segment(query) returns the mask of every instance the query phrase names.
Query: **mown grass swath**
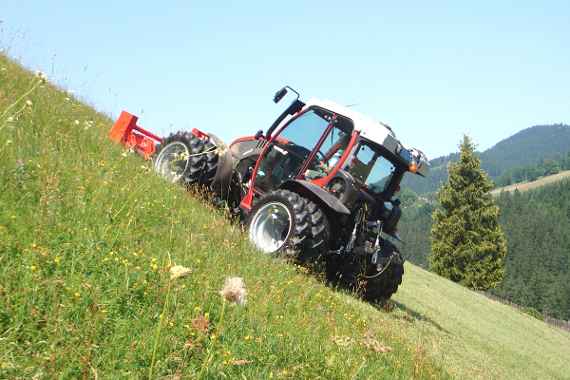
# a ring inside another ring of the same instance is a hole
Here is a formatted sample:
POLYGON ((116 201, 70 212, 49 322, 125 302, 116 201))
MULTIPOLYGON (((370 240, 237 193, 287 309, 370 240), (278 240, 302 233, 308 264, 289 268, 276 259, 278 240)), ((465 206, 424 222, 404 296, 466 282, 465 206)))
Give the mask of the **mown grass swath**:
POLYGON ((416 350, 392 328, 379 322, 377 312, 362 313, 345 301, 346 296, 327 289, 317 278, 306 275, 302 269, 252 251, 239 226, 230 224, 220 211, 201 203, 179 187, 167 184, 151 172, 149 164, 108 142, 106 135, 112 123, 108 118, 41 80, 5 57, 0 58, 0 270, 0 378, 150 377, 180 375, 184 377, 309 378, 411 378, 447 377, 440 365, 428 359, 415 364, 416 350), (225 304, 219 292, 227 276, 243 277, 249 295, 245 305, 225 304), (189 276, 170 281, 168 269, 177 263, 193 270, 189 276))

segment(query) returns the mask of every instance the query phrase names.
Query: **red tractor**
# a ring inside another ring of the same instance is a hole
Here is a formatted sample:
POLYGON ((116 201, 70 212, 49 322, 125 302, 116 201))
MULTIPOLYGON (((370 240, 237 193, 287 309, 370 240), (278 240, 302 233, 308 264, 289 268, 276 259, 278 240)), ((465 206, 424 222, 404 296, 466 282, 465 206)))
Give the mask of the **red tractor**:
POLYGON ((296 91, 287 86, 275 93, 274 102, 279 102, 289 91, 297 96, 265 133, 259 130, 255 135, 239 138, 227 146, 215 135, 197 130, 175 133, 162 140, 136 125, 136 118, 124 112, 111 133, 112 138, 136 149, 154 162, 155 171, 169 181, 208 189, 216 199, 225 202, 232 213, 239 216, 247 225, 249 237, 254 246, 264 253, 282 256, 304 263, 319 259, 326 263, 327 278, 331 283, 358 291, 363 298, 372 301, 386 300, 397 290, 404 272, 397 227, 401 212, 396 194, 405 172, 426 176, 429 164, 424 154, 417 149, 406 149, 397 139, 389 126, 372 120, 350 109, 332 102, 313 99, 303 103, 296 91))

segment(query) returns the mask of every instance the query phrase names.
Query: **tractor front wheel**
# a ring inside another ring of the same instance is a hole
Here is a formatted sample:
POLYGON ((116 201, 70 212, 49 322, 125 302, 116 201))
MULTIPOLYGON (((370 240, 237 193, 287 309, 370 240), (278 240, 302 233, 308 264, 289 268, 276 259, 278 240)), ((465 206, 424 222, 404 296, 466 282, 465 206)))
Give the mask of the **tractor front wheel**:
POLYGON ((286 190, 278 190, 270 193, 261 198, 255 205, 250 214, 247 222, 250 240, 261 252, 282 256, 302 262, 304 257, 313 257, 325 252, 328 245, 327 222, 324 214, 315 203, 294 192, 286 190))
POLYGON ((385 267, 379 271, 377 265, 371 263, 370 255, 358 255, 342 256, 332 255, 327 258, 327 278, 329 282, 342 288, 348 289, 356 292, 358 296, 369 302, 383 302, 389 299, 397 290, 402 281, 404 270, 404 265, 403 260, 399 252, 395 251, 385 263, 385 267))

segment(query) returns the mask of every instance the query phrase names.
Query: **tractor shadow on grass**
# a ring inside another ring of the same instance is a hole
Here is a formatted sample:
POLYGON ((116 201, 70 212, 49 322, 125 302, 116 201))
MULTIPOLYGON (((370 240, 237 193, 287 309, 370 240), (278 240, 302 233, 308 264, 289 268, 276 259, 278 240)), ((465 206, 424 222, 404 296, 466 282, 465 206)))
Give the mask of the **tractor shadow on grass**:
POLYGON ((416 311, 410 308, 404 304, 393 300, 387 300, 386 302, 373 305, 377 310, 392 314, 395 319, 401 320, 409 323, 413 323, 417 321, 426 323, 430 325, 439 331, 447 334, 451 335, 451 332, 445 329, 435 321, 416 311))

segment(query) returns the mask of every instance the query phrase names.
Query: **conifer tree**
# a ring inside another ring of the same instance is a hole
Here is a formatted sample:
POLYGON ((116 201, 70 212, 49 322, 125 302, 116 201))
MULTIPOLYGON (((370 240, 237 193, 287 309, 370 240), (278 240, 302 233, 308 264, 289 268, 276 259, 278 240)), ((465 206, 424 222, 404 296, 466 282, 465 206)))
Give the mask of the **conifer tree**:
POLYGON ((507 248, 505 236, 499 223, 499 209, 495 204, 490 192, 493 186, 487 175, 480 167, 480 161, 474 152, 474 146, 469 137, 464 136, 460 149, 459 161, 448 165, 449 176, 448 182, 441 187, 438 193, 438 206, 432 214, 433 222, 431 233, 431 254, 429 261, 431 270, 451 280, 473 289, 484 290, 495 287, 502 281, 504 274, 504 264, 507 248))

